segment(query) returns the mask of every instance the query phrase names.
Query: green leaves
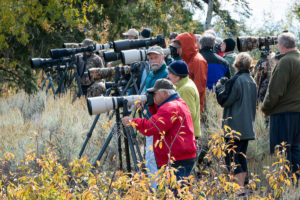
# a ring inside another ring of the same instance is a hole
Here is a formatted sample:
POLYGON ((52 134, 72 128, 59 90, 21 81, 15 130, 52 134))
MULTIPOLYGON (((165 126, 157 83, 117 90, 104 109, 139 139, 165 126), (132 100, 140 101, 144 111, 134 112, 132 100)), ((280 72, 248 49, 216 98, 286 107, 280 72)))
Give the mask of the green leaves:
POLYGON ((81 41, 84 37, 83 27, 88 26, 89 22, 88 14, 92 12, 99 12, 102 8, 98 6, 94 0, 77 1, 69 0, 60 0, 62 1, 52 0, 47 1, 41 0, 2 0, 0 3, 0 56, 6 61, 0 63, 0 88, 12 87, 18 89, 25 89, 26 92, 31 93, 37 89, 35 81, 36 77, 32 73, 29 63, 30 57, 49 57, 48 53, 50 49, 60 47, 63 42, 69 41, 76 42, 81 41))

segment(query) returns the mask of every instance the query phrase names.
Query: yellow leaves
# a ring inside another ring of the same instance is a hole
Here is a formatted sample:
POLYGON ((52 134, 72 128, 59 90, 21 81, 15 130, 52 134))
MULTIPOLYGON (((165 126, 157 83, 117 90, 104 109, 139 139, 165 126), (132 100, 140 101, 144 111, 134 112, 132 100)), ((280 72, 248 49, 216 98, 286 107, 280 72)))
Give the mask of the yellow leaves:
POLYGON ((10 152, 6 152, 5 151, 4 156, 7 161, 13 160, 15 157, 16 156, 12 153, 10 152))
POLYGON ((128 124, 130 125, 134 128, 135 128, 139 125, 133 121, 132 121, 128 124))
POLYGON ((135 107, 136 106, 138 105, 140 101, 136 100, 134 103, 135 107))
POLYGON ((165 122, 161 119, 163 119, 163 117, 159 117, 158 120, 159 121, 163 124, 165 125, 165 122))
POLYGON ((224 126, 224 130, 228 133, 230 133, 232 130, 229 126, 225 125, 224 126))
POLYGON ((182 136, 177 136, 183 141, 184 143, 184 138, 182 136))
POLYGON ((157 148, 157 146, 160 141, 158 139, 155 143, 154 147, 157 148))
POLYGON ((160 141, 159 144, 159 148, 162 149, 162 141, 160 141))
POLYGON ((171 118, 171 122, 174 123, 174 122, 177 118, 177 116, 173 115, 171 118))
POLYGON ((182 116, 179 116, 180 121, 184 120, 183 119, 182 116))
POLYGON ((108 129, 112 127, 112 120, 111 120, 108 122, 104 123, 102 127, 107 131, 108 131, 108 129))

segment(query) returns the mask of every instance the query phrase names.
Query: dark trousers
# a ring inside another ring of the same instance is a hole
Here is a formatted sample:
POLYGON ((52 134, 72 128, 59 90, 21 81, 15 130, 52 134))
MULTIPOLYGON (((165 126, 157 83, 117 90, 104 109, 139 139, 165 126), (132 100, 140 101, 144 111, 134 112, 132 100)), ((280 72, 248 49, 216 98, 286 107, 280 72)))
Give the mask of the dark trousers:
POLYGON ((184 177, 188 177, 189 176, 194 165, 195 159, 187 159, 189 160, 185 160, 175 161, 173 165, 172 163, 172 167, 176 168, 179 171, 175 172, 175 173, 177 180, 180 180, 184 178, 184 177))
POLYGON ((292 172, 295 172, 299 170, 300 160, 300 112, 286 112, 282 113, 271 115, 270 120, 270 151, 272 155, 274 153, 274 149, 276 145, 280 145, 280 143, 284 141, 288 144, 287 149, 287 158, 290 162, 292 166, 292 172))
POLYGON ((234 144, 237 147, 233 150, 237 151, 235 153, 232 151, 231 150, 229 154, 227 150, 226 152, 225 161, 228 171, 232 171, 231 163, 234 162, 236 167, 234 170, 234 174, 236 174, 249 171, 248 170, 247 164, 247 160, 246 157, 243 156, 246 155, 248 144, 248 140, 235 140, 234 143, 229 143, 230 139, 225 138, 226 144, 229 144, 229 149, 233 147, 234 144))

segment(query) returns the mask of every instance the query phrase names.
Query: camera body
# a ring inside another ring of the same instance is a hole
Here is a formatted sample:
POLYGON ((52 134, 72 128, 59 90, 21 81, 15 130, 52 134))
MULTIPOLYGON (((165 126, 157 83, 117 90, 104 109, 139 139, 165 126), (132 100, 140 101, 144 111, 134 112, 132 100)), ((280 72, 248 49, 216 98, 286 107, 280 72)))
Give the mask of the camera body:
POLYGON ((222 77, 220 80, 221 85, 225 85, 228 80, 228 78, 226 77, 222 77))

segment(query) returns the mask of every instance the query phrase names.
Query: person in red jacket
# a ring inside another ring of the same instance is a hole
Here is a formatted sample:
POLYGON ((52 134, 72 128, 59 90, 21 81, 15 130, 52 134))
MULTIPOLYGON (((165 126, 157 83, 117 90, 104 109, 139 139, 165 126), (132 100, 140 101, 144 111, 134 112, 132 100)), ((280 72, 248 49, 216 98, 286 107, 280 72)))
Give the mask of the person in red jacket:
POLYGON ((154 92, 154 106, 148 106, 152 116, 150 119, 140 118, 132 119, 132 117, 124 117, 122 120, 123 125, 128 126, 134 126, 141 134, 148 136, 153 136, 153 149, 157 164, 159 168, 166 164, 171 163, 174 168, 178 169, 176 176, 178 180, 189 175, 193 167, 195 161, 197 148, 196 147, 196 141, 194 135, 193 123, 189 109, 187 105, 175 91, 175 87, 169 79, 158 79, 155 83, 153 88, 148 89, 147 92, 154 92))
POLYGON ((177 47, 177 52, 187 64, 188 66, 189 72, 189 76, 194 82, 198 90, 200 99, 200 110, 202 114, 204 104, 205 96, 205 91, 207 79, 207 76, 208 66, 206 61, 200 53, 197 47, 196 39, 195 35, 191 33, 186 32, 181 34, 177 36, 172 44, 176 49, 177 47))

